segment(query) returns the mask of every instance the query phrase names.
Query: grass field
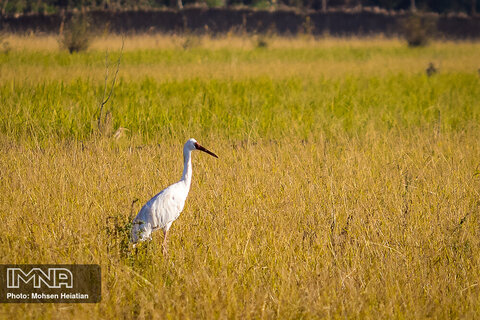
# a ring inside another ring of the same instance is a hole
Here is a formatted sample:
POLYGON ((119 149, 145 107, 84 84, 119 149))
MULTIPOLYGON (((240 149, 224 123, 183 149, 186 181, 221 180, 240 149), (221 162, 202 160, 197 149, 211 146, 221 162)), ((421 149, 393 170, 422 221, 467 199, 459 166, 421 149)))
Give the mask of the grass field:
POLYGON ((102 266, 102 302, 97 304, 0 304, 0 318, 106 319, 115 318, 165 319, 260 318, 474 319, 480 317, 480 78, 480 43, 436 42, 425 48, 410 49, 399 39, 349 39, 271 38, 265 48, 257 48, 255 37, 189 38, 170 36, 127 36, 114 94, 106 105, 112 119, 101 136, 96 130, 96 115, 104 87, 106 49, 108 53, 110 81, 121 49, 121 37, 98 38, 87 52, 70 55, 59 49, 55 37, 9 36, 9 50, 0 51, 0 263, 96 263, 102 266), (194 154, 194 177, 184 211, 170 231, 168 260, 161 255, 161 231, 134 256, 126 243, 128 221, 148 199, 182 175, 181 147, 190 136, 220 156, 218 160, 203 154, 194 154), (429 78, 424 71, 432 61, 439 71, 429 78), (129 129, 118 139, 111 134, 121 127, 129 129))

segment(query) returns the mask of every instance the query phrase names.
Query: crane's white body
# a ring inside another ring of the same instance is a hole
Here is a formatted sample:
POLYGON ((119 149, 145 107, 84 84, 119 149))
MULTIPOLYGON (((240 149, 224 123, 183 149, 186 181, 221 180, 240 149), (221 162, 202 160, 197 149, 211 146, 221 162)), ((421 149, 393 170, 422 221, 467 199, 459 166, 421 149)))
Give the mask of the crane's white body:
POLYGON ((181 180, 163 190, 147 202, 141 209, 133 222, 132 233, 132 239, 134 243, 151 239, 151 232, 157 229, 161 229, 167 232, 173 223, 179 216, 183 209, 190 187, 192 174, 191 151, 186 151, 184 147, 185 168, 181 180))
POLYGON ((166 250, 166 236, 173 222, 178 218, 184 207, 186 199, 190 189, 192 174, 191 152, 195 150, 201 150, 217 157, 217 156, 199 145, 195 139, 189 139, 183 147, 184 167, 182 176, 180 180, 160 192, 147 202, 141 209, 133 221, 131 236, 132 241, 134 244, 141 241, 151 240, 151 235, 154 230, 161 229, 164 231, 164 250, 166 250))

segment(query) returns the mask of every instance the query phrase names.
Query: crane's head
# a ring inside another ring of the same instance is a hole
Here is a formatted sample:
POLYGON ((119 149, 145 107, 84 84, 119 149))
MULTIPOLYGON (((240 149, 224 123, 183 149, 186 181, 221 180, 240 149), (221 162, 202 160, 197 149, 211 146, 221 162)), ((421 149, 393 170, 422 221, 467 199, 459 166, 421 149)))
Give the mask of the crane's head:
POLYGON ((192 138, 188 140, 183 148, 189 151, 198 150, 202 151, 215 157, 218 158, 218 156, 212 152, 208 150, 199 144, 198 143, 195 139, 192 138))

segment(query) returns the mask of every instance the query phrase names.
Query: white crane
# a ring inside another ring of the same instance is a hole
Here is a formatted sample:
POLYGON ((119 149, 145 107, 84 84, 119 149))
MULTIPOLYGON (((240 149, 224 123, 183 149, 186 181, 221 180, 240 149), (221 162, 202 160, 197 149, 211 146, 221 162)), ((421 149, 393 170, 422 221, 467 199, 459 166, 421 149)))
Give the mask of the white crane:
POLYGON ((167 239, 168 231, 173 223, 179 216, 182 211, 190 188, 192 176, 191 152, 195 150, 199 150, 207 153, 217 158, 217 155, 198 144, 196 140, 192 138, 186 142, 183 149, 184 163, 183 173, 180 181, 171 185, 156 195, 143 206, 133 221, 131 233, 131 240, 135 246, 137 242, 142 241, 151 240, 151 232, 161 228, 164 232, 163 253, 167 255, 167 239))

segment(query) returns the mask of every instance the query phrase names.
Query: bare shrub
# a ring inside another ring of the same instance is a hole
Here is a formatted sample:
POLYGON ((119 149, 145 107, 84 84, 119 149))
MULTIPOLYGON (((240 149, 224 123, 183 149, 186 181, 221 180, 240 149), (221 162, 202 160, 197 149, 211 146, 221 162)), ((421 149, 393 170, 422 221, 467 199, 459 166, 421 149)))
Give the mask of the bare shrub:
POLYGON ((87 50, 90 45, 93 38, 93 35, 90 29, 90 25, 88 17, 84 14, 74 14, 71 18, 66 24, 63 32, 59 40, 61 47, 67 49, 70 53, 83 51, 87 50))
POLYGON ((201 45, 201 41, 199 37, 192 34, 187 34, 184 38, 181 44, 181 47, 185 50, 191 49, 197 47, 201 45))
POLYGON ((434 35, 436 28, 437 24, 437 20, 435 16, 425 15, 413 14, 400 21, 403 35, 407 41, 409 46, 414 47, 424 46, 428 44, 429 39, 434 35))
POLYGON ((270 45, 269 44, 268 40, 267 35, 261 34, 255 38, 255 47, 258 48, 266 48, 270 45))
POLYGON ((11 48, 9 41, 5 40, 7 39, 7 36, 5 32, 0 32, 0 53, 8 54, 10 52, 11 48))

